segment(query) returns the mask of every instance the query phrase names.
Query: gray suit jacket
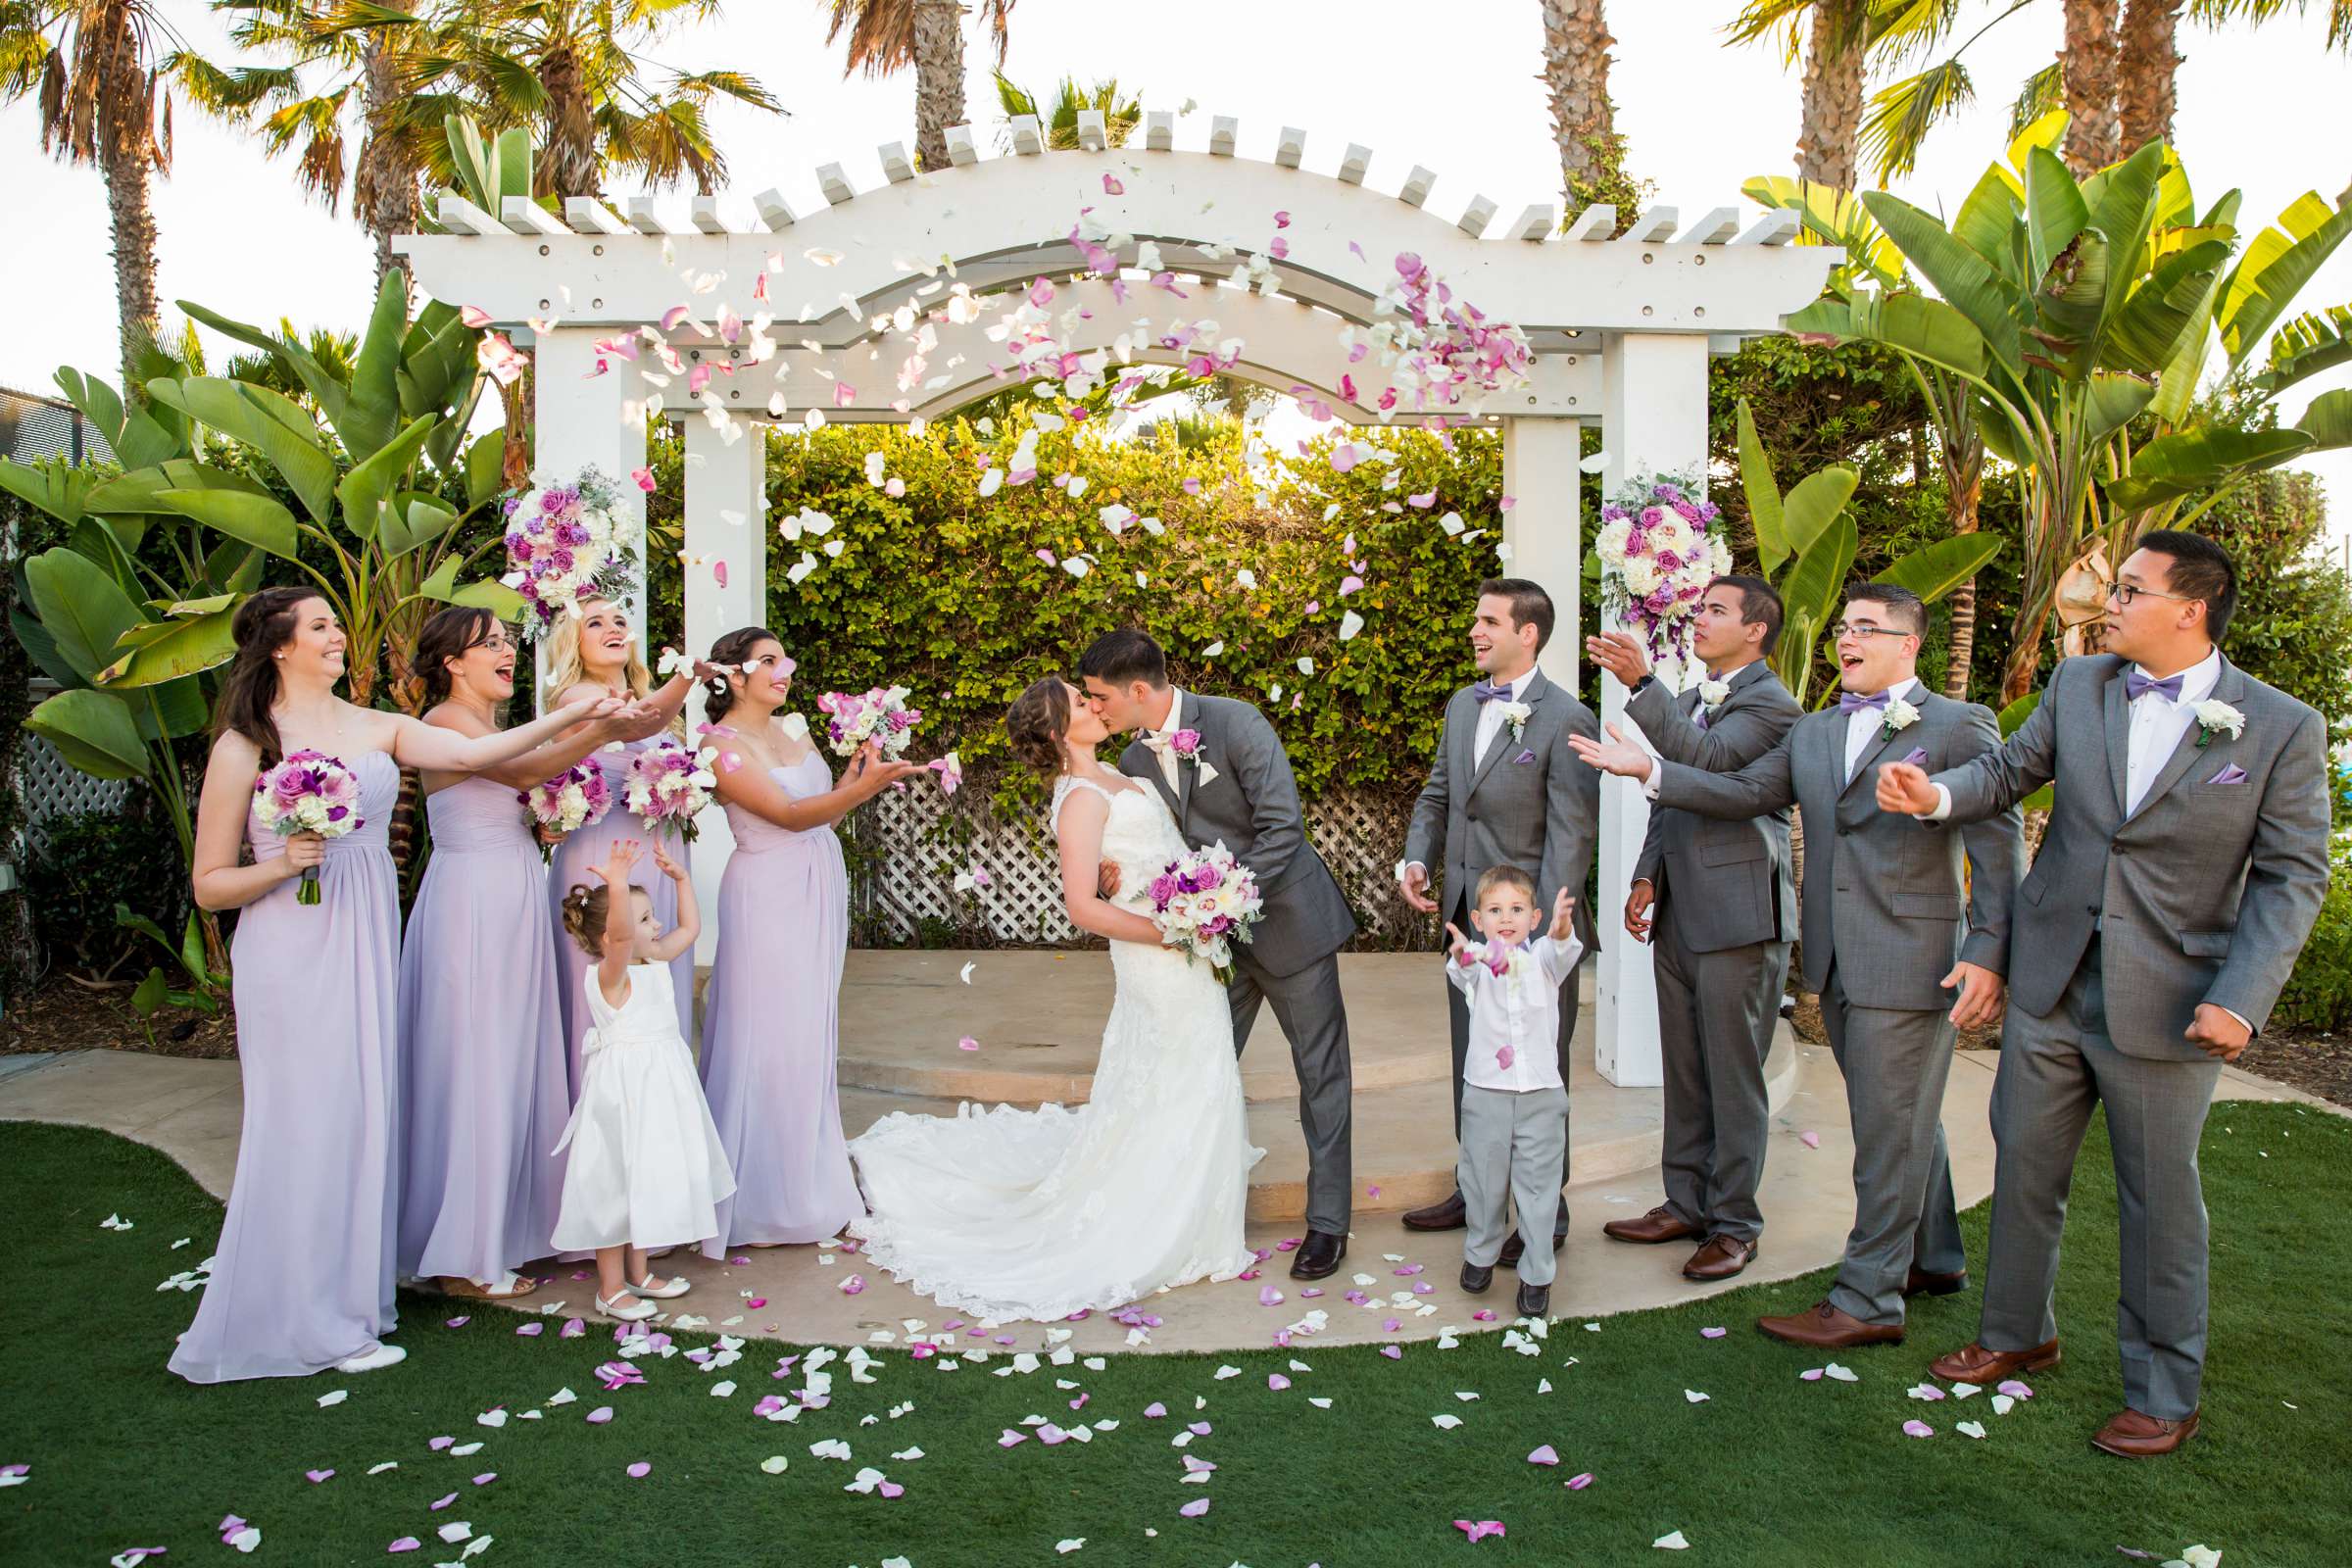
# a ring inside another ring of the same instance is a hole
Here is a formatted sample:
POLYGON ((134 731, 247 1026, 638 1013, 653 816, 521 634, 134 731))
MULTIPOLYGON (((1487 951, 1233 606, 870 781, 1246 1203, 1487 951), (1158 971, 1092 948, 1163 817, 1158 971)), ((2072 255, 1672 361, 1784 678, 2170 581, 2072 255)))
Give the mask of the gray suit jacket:
POLYGON ((1575 756, 1566 743, 1569 733, 1597 736, 1595 716, 1577 697, 1537 671, 1522 695, 1532 711, 1520 736, 1502 726, 1481 762, 1474 756, 1479 708, 1470 686, 1459 689, 1449 701, 1429 777, 1413 808, 1403 858, 1442 873, 1446 911, 1469 901, 1480 876, 1494 863, 1509 863, 1531 872, 1538 882, 1538 908, 1546 908, 1563 886, 1577 899, 1573 929, 1589 954, 1599 950, 1586 887, 1597 841, 1598 774, 1575 756))
MULTIPOLYGON (((1720 820, 1674 808, 1652 809, 1633 879, 1651 881, 1660 910, 1671 904, 1679 934, 1692 953, 1706 953, 1793 937, 1798 924, 1790 863, 1789 811, 1784 808, 1743 821, 1720 820)), ((1759 659, 1732 676, 1729 696, 1713 711, 1704 730, 1694 722, 1701 701, 1695 686, 1678 698, 1653 679, 1630 696, 1626 710, 1662 758, 1712 772, 1736 771, 1769 753, 1803 716, 1800 707, 1765 662, 1759 659)))
POLYGON ((1169 790, 1155 755, 1138 738, 1119 757, 1120 771, 1151 783, 1168 802, 1183 837, 1197 848, 1220 842, 1256 875, 1265 912, 1249 942, 1236 945, 1237 956, 1275 976, 1289 976, 1339 951, 1357 927, 1344 894, 1307 840, 1295 780, 1285 749, 1265 716, 1250 703, 1184 692, 1171 723, 1201 734, 1201 755, 1215 775, 1205 787, 1199 784, 1200 764, 1179 762, 1177 790, 1169 790))
POLYGON ((2107 1032, 2121 1052, 2139 1056, 2205 1059, 2183 1036, 2198 1003, 2213 1003, 2262 1028, 2312 927, 2328 886, 2329 814, 2325 722, 2316 710, 2224 662, 2212 696, 2245 715, 2241 737, 2218 730, 2202 747, 2193 721, 2134 813, 2126 814, 2130 722, 2123 659, 2104 655, 2066 660, 2057 666, 2036 710, 2000 750, 1934 778, 1950 791, 1955 822, 2005 810, 2045 782, 2056 781, 2049 828, 2020 893, 2013 993, 2016 1004, 2037 1017, 2057 1005, 2099 921, 2107 1032), (2232 768, 2243 781, 2219 782, 2232 768))
POLYGON ((1953 766, 1998 748, 1998 728, 1989 710, 1924 692, 1916 699, 1919 720, 1888 738, 1882 729, 1865 750, 1849 783, 1844 769, 1848 717, 1834 709, 1805 714, 1778 747, 1740 771, 1721 775, 1663 761, 1658 803, 1712 816, 1741 819, 1795 805, 1803 812, 1806 859, 1800 910, 1805 988, 1821 992, 1835 960, 1846 997, 1859 1006, 1921 1011, 1947 1007, 1953 996, 1938 986, 1957 958, 2005 974, 2009 960, 2011 905, 2023 859, 2020 816, 2014 805, 1958 833, 1925 833, 1879 810, 1875 798, 1876 765, 1924 751, 1930 769, 1953 766), (1963 851, 1974 874, 1963 878, 1963 851))

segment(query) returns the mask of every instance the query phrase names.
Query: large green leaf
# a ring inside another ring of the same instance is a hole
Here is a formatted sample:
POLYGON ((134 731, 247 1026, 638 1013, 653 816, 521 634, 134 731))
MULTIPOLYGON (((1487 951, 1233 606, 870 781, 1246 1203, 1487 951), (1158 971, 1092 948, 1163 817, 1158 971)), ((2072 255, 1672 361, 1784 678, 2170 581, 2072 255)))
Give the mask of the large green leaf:
POLYGON ((150 759, 122 698, 85 688, 55 693, 24 718, 24 729, 45 739, 78 771, 103 779, 147 778, 150 759))
POLYGON ((415 463, 436 420, 431 415, 418 417, 349 471, 338 484, 335 492, 342 503, 344 525, 362 539, 375 540, 386 499, 415 463))
POLYGON ((29 595, 24 586, 24 571, 21 564, 18 569, 19 602, 9 608, 10 630, 40 672, 63 688, 86 686, 89 682, 66 661, 53 636, 29 611, 29 595))
MULTIPOLYGON (((1997 274, 1991 265, 1944 229, 1932 216, 1884 192, 1872 192, 1863 197, 1867 209, 1908 260, 1949 305, 1975 326, 1984 352, 2015 374, 2022 375, 2020 318, 2016 291, 1997 274)), ((1889 295, 1888 304, 1912 295, 1889 295)))
POLYGON ((1788 491, 1784 503, 1784 529, 1788 553, 1801 557, 1808 553, 1849 502, 1858 483, 1858 471, 1846 465, 1833 465, 1803 478, 1788 491))
POLYGON ((2032 277, 2044 278, 2058 259, 2089 222, 2089 210, 2076 181, 2059 160, 2046 147, 2030 150, 2025 170, 2028 253, 2032 277))
POLYGON ((1962 204, 1952 222, 1951 233, 1997 270, 2007 270, 2022 209, 2010 185, 1997 168, 1988 169, 1962 204))
POLYGON ((292 559, 297 554, 298 534, 294 514, 273 498, 230 490, 172 489, 160 492, 158 497, 182 514, 214 529, 277 556, 292 559))
POLYGON ((192 676, 160 684, 135 688, 105 688, 122 696, 143 742, 176 739, 205 732, 211 726, 211 709, 199 677, 192 676))
POLYGON ((105 436, 118 464, 126 468, 146 466, 185 453, 182 443, 152 418, 136 402, 127 404, 112 386, 70 368, 61 368, 53 377, 70 402, 90 419, 105 436))
POLYGON ((2104 366, 2155 375, 2165 371, 2175 359, 2185 337, 2209 319, 2210 302, 2219 284, 2219 270, 2228 258, 2228 244, 2217 240, 2200 243, 2165 257, 2135 288, 2110 321, 2101 362, 2104 366))
POLYGON ((1757 434, 1748 401, 1741 397, 1737 408, 1738 447, 1740 476, 1757 539, 1762 569, 1770 577, 1791 552, 1787 540, 1782 500, 1768 456, 1757 434))
POLYGON ((282 395, 251 383, 223 378, 200 377, 177 383, 159 381, 150 383, 153 394, 261 453, 294 490, 315 521, 325 522, 328 516, 336 466, 311 416, 282 395))
POLYGON ((353 463, 361 465, 377 454, 401 427, 402 411, 397 379, 403 342, 408 332, 406 274, 394 269, 385 275, 354 364, 349 400, 335 428, 353 463))
POLYGON ((501 132, 496 141, 496 166, 497 183, 493 194, 497 199, 486 205, 493 214, 503 213, 503 200, 510 196, 529 199, 533 193, 533 143, 528 127, 514 126, 501 132))
POLYGON ((2321 394, 2314 399, 2295 427, 2313 438, 2313 450, 2340 448, 2352 444, 2352 388, 2338 388, 2321 394))
POLYGON ((2151 140, 2121 163, 2101 172, 2095 191, 2087 193, 2091 202, 2088 226, 2105 236, 2111 250, 2111 284, 2107 307, 2109 313, 2120 307, 2131 279, 2139 275, 2149 235, 2154 225, 2157 196, 2170 151, 2163 142, 2151 140))
MULTIPOLYGON (((419 595, 439 602, 489 609, 503 620, 518 620, 526 606, 519 594, 493 580, 481 580, 461 586, 455 581, 461 561, 453 555, 445 558, 440 565, 419 587, 419 595)), ((1591 558, 1597 564, 1597 557, 1591 558)))
POLYGON ((2000 534, 1980 532, 1947 537, 1896 560, 1871 580, 1905 587, 1918 594, 1922 600, 1933 604, 1969 579, 1999 554, 2004 542, 2000 534))
POLYGON ((340 424, 349 391, 340 379, 299 343, 290 342, 247 324, 229 319, 186 300, 175 302, 184 315, 235 340, 266 350, 295 373, 323 413, 329 424, 340 424))
POLYGON ((84 556, 69 548, 53 548, 29 560, 24 570, 34 612, 53 638, 62 658, 85 682, 113 660, 113 650, 123 633, 146 618, 114 577, 84 556))
POLYGON ((2267 369, 2252 379, 2255 386, 2274 394, 2309 376, 2352 361, 2352 305, 2338 305, 2298 317, 2280 325, 2272 339, 2267 369))
POLYGON ((436 300, 429 303, 407 332, 396 373, 402 417, 412 418, 425 414, 448 415, 464 394, 466 381, 478 371, 475 330, 466 326, 456 309, 436 300))
POLYGON ((2105 487, 2110 504, 2130 513, 2200 493, 2238 475, 2274 467, 2312 448, 2313 436, 2295 429, 2253 431, 2197 427, 2154 440, 2133 455, 2132 474, 2109 482, 2105 487))
POLYGON ((462 449, 488 378, 477 373, 466 382, 453 412, 443 416, 435 426, 426 443, 425 456, 438 471, 449 473, 459 468, 462 449))
POLYGON ((2250 355, 2274 322, 2283 318, 2294 298, 2352 230, 2352 201, 2332 211, 2313 193, 2306 193, 2281 214, 2280 222, 2288 232, 2267 227, 2252 242, 2226 286, 2219 318, 2223 342, 2233 369, 2250 355))
POLYGON ((1803 611, 1815 627, 1826 627, 1837 612, 1858 544, 1858 532, 1852 517, 1840 515, 1800 557, 1781 587, 1785 606, 1803 611))
MULTIPOLYGON (((1995 717, 2001 738, 2006 740, 2016 732, 2039 706, 2042 694, 2038 689, 2030 692, 2004 707, 1995 717)), ((2046 784, 2019 803, 2022 810, 2051 810, 2054 807, 2054 785, 2046 784)))
POLYGON ((494 499, 504 486, 503 465, 504 451, 504 430, 488 431, 473 441, 466 452, 465 472, 468 510, 480 507, 494 499))
POLYGON ((0 488, 48 514, 71 524, 85 514, 87 498, 97 477, 88 469, 58 459, 47 460, 36 467, 0 457, 0 488))
POLYGON ((2083 439, 2095 444, 2139 416, 2147 408, 2156 393, 2156 385, 2151 379, 2119 371, 2096 370, 2091 373, 2084 391, 2083 439))
POLYGON ((163 625, 162 635, 143 638, 123 652, 98 677, 99 683, 113 690, 160 685, 225 664, 235 656, 235 642, 231 628, 234 607, 193 616, 173 617, 163 625))
POLYGON ((430 493, 403 489, 395 494, 381 512, 379 543, 386 557, 397 556, 440 538, 459 523, 459 514, 430 493))
POLYGON ((2037 328, 2030 334, 2041 348, 2039 353, 2027 356, 2029 364, 2046 362, 2068 381, 2078 381, 2093 368, 2107 294, 2111 252, 2105 238, 2094 230, 2084 229, 2068 244, 2041 278, 2034 299, 2037 328))
POLYGON ((87 510, 111 520, 145 515, 180 515, 177 509, 158 499, 163 492, 175 489, 224 489, 263 497, 270 494, 267 487, 241 473, 185 460, 172 460, 162 465, 125 473, 99 484, 87 497, 87 510))

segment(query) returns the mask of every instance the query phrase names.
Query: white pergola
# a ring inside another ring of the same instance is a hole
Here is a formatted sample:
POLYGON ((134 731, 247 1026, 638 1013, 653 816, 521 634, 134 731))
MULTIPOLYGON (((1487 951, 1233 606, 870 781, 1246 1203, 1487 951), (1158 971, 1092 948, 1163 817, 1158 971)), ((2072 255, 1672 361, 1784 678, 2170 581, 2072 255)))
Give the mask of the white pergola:
MULTIPOLYGON (((652 199, 630 199, 625 217, 595 200, 570 199, 563 218, 512 197, 499 215, 446 196, 437 215, 447 233, 399 239, 419 286, 536 345, 537 471, 553 478, 592 465, 618 479, 645 463, 644 413, 657 406, 685 422, 685 552, 729 563, 725 588, 706 569, 685 574, 685 641, 700 650, 730 628, 765 620, 764 442, 744 436, 781 399, 784 416, 887 422, 936 416, 1008 385, 983 319, 937 326, 920 384, 897 385, 907 346, 887 319, 903 306, 935 311, 949 272, 976 292, 1055 278, 1055 309, 1088 308, 1066 347, 1111 350, 1140 364, 1181 364, 1186 355, 1151 346, 1169 318, 1214 318, 1217 338, 1243 343, 1230 374, 1328 404, 1338 418, 1374 426, 1386 378, 1372 360, 1350 366, 1339 338, 1346 324, 1370 325, 1399 252, 1413 252, 1489 319, 1518 325, 1535 353, 1527 382, 1487 400, 1475 419, 1502 426, 1510 569, 1546 585, 1561 614, 1542 667, 1573 688, 1583 637, 1577 524, 1582 431, 1596 420, 1603 434, 1606 489, 1637 473, 1706 468, 1708 357, 1769 332, 1818 294, 1837 252, 1792 246, 1794 215, 1773 212, 1743 228, 1739 208, 1715 208, 1686 226, 1675 207, 1648 208, 1619 238, 1611 207, 1589 207, 1564 225, 1541 203, 1496 228, 1497 204, 1480 195, 1451 221, 1427 210, 1438 176, 1416 165, 1392 195, 1366 186, 1371 151, 1350 143, 1331 175, 1303 169, 1304 132, 1283 127, 1270 163, 1236 157, 1237 122, 1215 117, 1204 151, 1177 151, 1174 115, 1153 112, 1139 145, 1107 146, 1100 114, 1081 115, 1079 150, 1047 152, 1033 117, 1013 121, 1009 156, 982 157, 967 126, 949 131, 952 168, 917 173, 901 144, 879 148, 880 184, 859 191, 837 163, 815 171, 823 206, 798 213, 782 193, 693 198, 683 220, 652 199), (662 320, 680 304, 694 319, 771 313, 779 350, 763 361, 684 319, 665 339, 685 366, 727 366, 697 392, 679 375, 658 389, 597 343, 662 320), (1127 244, 1156 244, 1163 268, 1202 281, 1189 302, 1130 281, 1122 303, 1108 278, 1083 278, 1088 258, 1068 237, 1082 210, 1127 244), (1249 287, 1239 274, 1270 267, 1278 292, 1249 287), (1267 260, 1278 210, 1288 255, 1267 260), (1360 402, 1339 390, 1352 369, 1360 402)), ((1618 1085, 1661 1082, 1649 955, 1622 938, 1606 945, 1598 974, 1597 1066, 1618 1085)), ((1609 779, 1601 797, 1599 923, 1611 925, 1645 829, 1645 803, 1626 781, 1609 779)), ((712 890, 732 840, 714 812, 694 851, 697 878, 712 890)), ((1621 722, 1625 691, 1607 680, 1603 719, 1621 722)))

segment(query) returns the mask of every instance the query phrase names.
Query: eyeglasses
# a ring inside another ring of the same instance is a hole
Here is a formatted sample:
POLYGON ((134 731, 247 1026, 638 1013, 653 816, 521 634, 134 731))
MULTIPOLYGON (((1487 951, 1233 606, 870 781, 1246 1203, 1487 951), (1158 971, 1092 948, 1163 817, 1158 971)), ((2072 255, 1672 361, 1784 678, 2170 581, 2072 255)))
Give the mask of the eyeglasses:
POLYGON ((1827 629, 1834 642, 1849 635, 1866 640, 1877 637, 1907 637, 1915 634, 1896 627, 1864 623, 1840 622, 1833 622, 1827 629))
POLYGON ((2129 608, 2136 598, 2144 596, 2189 603, 2188 596, 2177 595, 2127 583, 2118 582, 2110 585, 2106 596, 2124 608, 2129 608))

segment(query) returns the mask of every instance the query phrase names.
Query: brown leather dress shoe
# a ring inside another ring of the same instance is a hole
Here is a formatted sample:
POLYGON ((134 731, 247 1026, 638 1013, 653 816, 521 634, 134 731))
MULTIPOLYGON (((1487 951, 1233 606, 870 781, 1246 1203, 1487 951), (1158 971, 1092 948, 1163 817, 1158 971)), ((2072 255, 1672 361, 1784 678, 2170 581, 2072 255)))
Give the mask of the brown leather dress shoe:
POLYGON ((1464 1200, 1458 1189, 1440 1202, 1405 1212, 1401 1221, 1408 1230, 1438 1232, 1463 1228, 1467 1225, 1464 1200))
POLYGON ((2018 1351, 1993 1351, 1976 1343, 1936 1358, 1929 1367, 1930 1375, 1942 1381, 1989 1386, 2028 1373, 2054 1367, 2061 1362, 2060 1342, 2054 1339, 2041 1346, 2018 1351))
POLYGON ((1900 1344, 1906 1337, 1903 1325, 1877 1325, 1861 1321, 1824 1299, 1801 1314, 1759 1317, 1757 1327, 1768 1335, 1791 1344, 1827 1348, 1846 1348, 1875 1344, 1900 1344))
POLYGON ((1661 1204, 1635 1218, 1606 1222, 1602 1228, 1603 1234, 1613 1239, 1630 1243, 1651 1245, 1675 1241, 1700 1234, 1698 1228, 1685 1220, 1668 1205, 1661 1204))
POLYGON ((2128 1408, 2109 1420, 2091 1440, 2094 1446, 2105 1452, 2124 1457, 2148 1457, 2171 1453, 2182 1446, 2198 1429, 2201 1412, 2195 1411, 2179 1421, 2161 1420, 2128 1408))
POLYGON ((1722 1234, 1709 1237, 1693 1253, 1684 1266, 1682 1272, 1685 1278, 1696 1282, 1710 1282, 1732 1278, 1742 1272, 1757 1255, 1757 1244, 1722 1234))
POLYGON ((1949 1273, 1924 1271, 1915 1266, 1909 1268, 1901 1294, 1905 1298, 1923 1294, 1940 1296, 1956 1294, 1966 1289, 1969 1278, 1965 1270, 1949 1273))

